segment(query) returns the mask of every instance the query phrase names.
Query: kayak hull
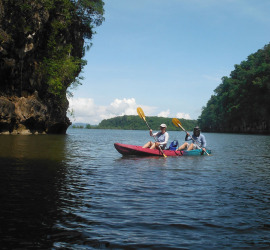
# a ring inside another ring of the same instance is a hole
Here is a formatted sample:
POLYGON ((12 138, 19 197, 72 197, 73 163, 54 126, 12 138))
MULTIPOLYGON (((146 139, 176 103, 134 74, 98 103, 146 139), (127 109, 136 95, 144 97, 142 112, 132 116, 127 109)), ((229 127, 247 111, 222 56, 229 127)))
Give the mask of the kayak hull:
MULTIPOLYGON (((131 145, 118 143, 114 143, 114 145, 116 149, 120 154, 124 155, 128 155, 147 156, 163 156, 162 152, 159 150, 158 149, 142 148, 142 146, 131 145)), ((190 156, 201 155, 201 151, 202 152, 199 148, 195 150, 188 151, 184 150, 180 151, 167 150, 163 150, 164 154, 167 156, 190 156)), ((211 152, 210 150, 206 151, 210 154, 211 152)))
MULTIPOLYGON (((184 157, 185 156, 196 156, 203 155, 207 155, 204 151, 202 154, 202 149, 195 149, 193 150, 188 151, 186 150, 181 150, 181 151, 184 157)), ((209 155, 211 154, 211 150, 206 150, 209 155)))
MULTIPOLYGON (((120 154, 124 155, 128 155, 147 156, 163 156, 163 155, 160 150, 156 149, 144 148, 142 148, 142 146, 131 145, 116 143, 114 143, 114 145, 116 149, 120 154)), ((178 156, 182 155, 180 151, 164 150, 163 151, 166 156, 178 156)))

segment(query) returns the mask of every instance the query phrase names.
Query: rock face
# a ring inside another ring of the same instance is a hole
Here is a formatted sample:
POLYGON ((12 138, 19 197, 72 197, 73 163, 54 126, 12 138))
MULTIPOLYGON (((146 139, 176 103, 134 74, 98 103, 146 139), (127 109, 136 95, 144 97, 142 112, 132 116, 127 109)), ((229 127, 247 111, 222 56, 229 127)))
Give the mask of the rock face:
MULTIPOLYGON (((66 21, 62 13, 60 8, 46 8, 42 5, 45 1, 0 0, 0 133, 9 134, 52 133, 65 133, 67 128, 71 124, 66 115, 68 107, 68 102, 65 94, 60 95, 56 95, 48 91, 49 87, 40 66, 45 58, 48 57, 49 49, 48 45, 51 36, 54 31, 52 28, 55 23, 63 23, 66 21)), ((69 43, 71 48, 70 54, 75 57, 82 58, 84 42, 83 34, 80 30, 80 19, 74 21, 57 33, 55 47, 59 48, 69 43)), ((73 79, 63 83, 63 89, 62 93, 65 93, 67 88, 73 79)), ((77 69, 77 76, 81 70, 77 69)))
POLYGON ((53 102, 49 107, 48 101, 45 106, 44 102, 38 97, 37 91, 35 93, 29 96, 25 97, 19 97, 15 96, 7 97, 4 96, 0 97, 0 118, 1 116, 0 125, 0 130, 2 134, 26 134, 49 133, 58 133, 62 134, 65 133, 67 128, 70 123, 66 116, 66 112, 68 104, 60 106, 55 106, 52 111, 48 109, 53 107, 53 102))

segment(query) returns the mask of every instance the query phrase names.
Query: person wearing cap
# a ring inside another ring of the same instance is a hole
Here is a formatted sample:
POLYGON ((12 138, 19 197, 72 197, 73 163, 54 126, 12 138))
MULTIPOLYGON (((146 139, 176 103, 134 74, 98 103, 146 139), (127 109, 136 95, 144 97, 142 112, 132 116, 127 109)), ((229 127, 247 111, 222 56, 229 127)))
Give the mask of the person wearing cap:
POLYGON ((161 124, 160 126, 160 130, 162 131, 153 134, 152 129, 150 129, 150 136, 154 137, 156 138, 156 142, 154 142, 150 141, 146 143, 143 147, 144 148, 148 148, 152 149, 161 147, 161 149, 165 149, 166 146, 169 138, 169 135, 167 131, 166 133, 167 125, 165 124, 161 124))
POLYGON ((186 142, 180 146, 177 150, 182 150, 187 149, 188 151, 190 150, 202 148, 204 152, 205 150, 206 152, 205 146, 206 148, 206 141, 205 136, 200 133, 201 131, 199 127, 197 125, 195 128, 194 126, 192 137, 187 131, 185 139, 186 142), (190 144, 186 141, 192 141, 190 144))

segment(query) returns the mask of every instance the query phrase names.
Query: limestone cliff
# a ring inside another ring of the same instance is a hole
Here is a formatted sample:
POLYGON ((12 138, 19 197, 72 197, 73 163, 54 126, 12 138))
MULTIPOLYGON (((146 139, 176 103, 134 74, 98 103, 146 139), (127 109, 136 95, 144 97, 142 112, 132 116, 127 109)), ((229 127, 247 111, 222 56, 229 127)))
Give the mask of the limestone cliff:
MULTIPOLYGON (((0 0, 0 133, 24 134, 27 133, 65 133, 67 128, 71 124, 66 115, 68 107, 68 102, 66 96, 66 90, 76 78, 80 72, 83 64, 81 60, 84 52, 84 39, 92 37, 91 22, 85 25, 85 17, 81 15, 86 7, 79 12, 81 6, 75 5, 78 1, 48 0, 0 0)), ((88 14, 92 12, 97 16, 92 4, 88 9, 88 14)), ((93 1, 94 4, 104 4, 99 0, 93 1)), ((90 21, 94 22, 95 19, 91 15, 90 21)))

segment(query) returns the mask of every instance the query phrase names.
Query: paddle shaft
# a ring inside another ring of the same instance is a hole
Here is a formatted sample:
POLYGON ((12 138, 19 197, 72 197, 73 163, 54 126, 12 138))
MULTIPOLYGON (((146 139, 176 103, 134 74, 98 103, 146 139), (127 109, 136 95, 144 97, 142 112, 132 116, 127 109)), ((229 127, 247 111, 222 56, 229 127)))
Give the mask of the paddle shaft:
POLYGON ((144 116, 143 119, 144 120, 146 124, 149 129, 150 131, 151 129, 144 116))
MULTIPOLYGON (((149 129, 150 131, 151 129, 148 123, 145 118, 144 114, 142 110, 138 110, 140 111, 136 110, 138 111, 139 115, 145 122, 145 123, 149 129)), ((167 154, 166 156, 160 146, 159 144, 158 147, 160 151, 163 155, 165 157, 167 157, 167 154)), ((153 136, 155 140, 155 142, 158 142, 155 136, 153 136)))

